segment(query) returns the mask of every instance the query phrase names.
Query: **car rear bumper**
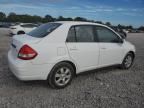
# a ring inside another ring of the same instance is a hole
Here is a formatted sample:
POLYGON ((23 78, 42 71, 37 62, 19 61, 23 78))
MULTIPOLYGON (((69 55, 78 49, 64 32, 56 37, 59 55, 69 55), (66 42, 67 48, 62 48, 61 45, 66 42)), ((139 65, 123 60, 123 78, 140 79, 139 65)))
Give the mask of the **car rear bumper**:
POLYGON ((12 73, 20 80, 26 80, 24 81, 29 80, 46 80, 50 71, 51 70, 53 65, 51 64, 35 65, 34 65, 31 63, 27 63, 23 64, 25 63, 20 63, 20 61, 17 62, 17 60, 13 59, 12 55, 11 57, 11 53, 9 50, 8 57, 8 61, 9 67, 12 73))

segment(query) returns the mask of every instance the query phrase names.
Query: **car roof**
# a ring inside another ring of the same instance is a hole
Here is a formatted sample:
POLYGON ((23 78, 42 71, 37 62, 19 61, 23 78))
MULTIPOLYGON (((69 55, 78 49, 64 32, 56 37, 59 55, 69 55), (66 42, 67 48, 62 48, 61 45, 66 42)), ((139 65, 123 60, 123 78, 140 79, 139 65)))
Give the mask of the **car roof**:
POLYGON ((119 33, 115 32, 115 30, 114 30, 108 26, 105 26, 107 25, 97 23, 91 22, 77 21, 57 21, 55 22, 50 22, 53 23, 58 23, 65 24, 70 26, 77 25, 93 25, 102 26, 108 28, 117 34, 119 33))
POLYGON ((57 23, 65 24, 74 25, 81 25, 85 24, 88 25, 86 24, 90 25, 88 24, 92 25, 96 25, 105 26, 105 25, 97 23, 91 22, 78 21, 57 21, 53 23, 57 23))

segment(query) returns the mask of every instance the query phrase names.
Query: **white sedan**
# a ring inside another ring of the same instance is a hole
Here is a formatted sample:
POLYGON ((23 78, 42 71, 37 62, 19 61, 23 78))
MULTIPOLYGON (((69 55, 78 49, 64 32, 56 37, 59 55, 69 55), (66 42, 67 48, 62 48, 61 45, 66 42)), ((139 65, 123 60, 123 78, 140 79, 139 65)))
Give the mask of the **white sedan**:
POLYGON ((73 77, 78 73, 99 68, 115 65, 120 65, 124 69, 128 69, 132 66, 135 56, 135 46, 128 42, 124 39, 118 34, 110 28, 104 25, 99 24, 95 23, 85 22, 55 22, 51 23, 47 23, 40 26, 27 34, 19 36, 14 36, 11 44, 11 48, 8 53, 8 58, 10 70, 14 73, 17 78, 21 80, 48 80, 51 87, 58 88, 63 88, 67 86, 71 82, 73 77))
POLYGON ((16 25, 10 26, 10 34, 14 35, 19 34, 17 35, 22 34, 23 34, 27 33, 31 31, 37 27, 39 26, 37 24, 27 23, 21 23, 16 25))

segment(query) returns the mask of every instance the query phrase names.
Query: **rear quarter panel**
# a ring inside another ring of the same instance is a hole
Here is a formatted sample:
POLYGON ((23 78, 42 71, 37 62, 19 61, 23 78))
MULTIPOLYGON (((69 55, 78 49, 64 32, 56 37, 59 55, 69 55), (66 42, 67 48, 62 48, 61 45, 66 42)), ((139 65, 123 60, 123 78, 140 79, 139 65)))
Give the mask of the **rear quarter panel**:
POLYGON ((47 36, 42 39, 38 44, 33 44, 32 47, 37 51, 38 55, 33 61, 32 59, 32 63, 35 64, 45 64, 49 63, 51 64, 55 64, 61 61, 67 60, 71 61, 65 42, 69 28, 71 26, 65 25, 64 26, 60 26, 59 28, 55 30, 47 36))

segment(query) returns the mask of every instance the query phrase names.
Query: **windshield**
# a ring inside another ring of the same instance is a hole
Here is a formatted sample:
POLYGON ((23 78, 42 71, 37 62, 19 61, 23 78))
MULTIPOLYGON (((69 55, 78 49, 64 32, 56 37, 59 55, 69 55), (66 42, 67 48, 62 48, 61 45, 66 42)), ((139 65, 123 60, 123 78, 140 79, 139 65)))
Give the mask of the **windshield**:
POLYGON ((41 38, 46 36, 54 30, 62 24, 58 23, 46 23, 48 24, 44 24, 40 26, 28 33, 27 34, 33 37, 41 38))

